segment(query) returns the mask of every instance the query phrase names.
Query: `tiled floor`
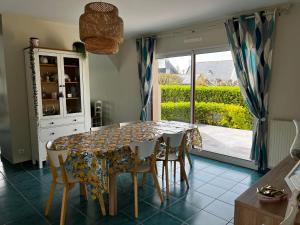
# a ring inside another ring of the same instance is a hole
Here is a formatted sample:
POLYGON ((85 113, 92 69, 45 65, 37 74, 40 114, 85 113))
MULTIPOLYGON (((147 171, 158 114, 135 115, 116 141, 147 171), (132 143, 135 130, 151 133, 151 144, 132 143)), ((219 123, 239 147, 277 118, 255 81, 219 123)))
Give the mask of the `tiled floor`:
MULTIPOLYGON (((171 197, 161 205, 159 199, 152 185, 151 178, 147 179, 146 185, 143 189, 139 188, 139 220, 133 220, 133 193, 130 175, 125 174, 119 175, 118 186, 118 205, 119 211, 118 216, 113 217, 100 215, 100 210, 97 202, 90 199, 86 201, 79 196, 79 188, 77 187, 72 190, 69 199, 68 210, 66 220, 66 224, 82 225, 87 224, 130 225, 132 224, 157 225, 161 224, 166 225, 188 224, 193 225, 218 225, 233 224, 234 208, 234 199, 253 183, 260 177, 257 173, 251 170, 219 162, 198 157, 192 155, 193 165, 192 169, 187 168, 191 187, 188 191, 184 183, 180 183, 178 173, 175 182, 173 174, 171 174, 171 197)), ((0 224, 20 225, 59 224, 60 208, 60 202, 62 193, 62 189, 59 187, 55 194, 55 198, 48 217, 43 216, 44 208, 49 191, 49 185, 51 181, 51 175, 47 167, 41 170, 29 164, 17 165, 11 165, 7 161, 2 159, 0 162, 0 224)))

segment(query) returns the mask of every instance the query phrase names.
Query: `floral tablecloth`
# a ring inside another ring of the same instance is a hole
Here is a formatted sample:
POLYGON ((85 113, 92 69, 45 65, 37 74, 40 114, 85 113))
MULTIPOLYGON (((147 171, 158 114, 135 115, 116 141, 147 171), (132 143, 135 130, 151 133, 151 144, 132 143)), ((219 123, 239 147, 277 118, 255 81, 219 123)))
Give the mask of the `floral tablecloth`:
POLYGON ((98 131, 94 131, 67 136, 61 137, 53 142, 55 150, 63 150, 70 149, 70 153, 66 162, 67 169, 71 171, 76 178, 88 184, 93 197, 96 198, 98 193, 108 192, 108 168, 118 171, 126 170, 126 165, 130 165, 133 158, 131 149, 129 148, 129 144, 134 141, 140 141, 149 140, 162 137, 163 133, 175 133, 185 131, 187 135, 189 145, 193 145, 200 149, 202 146, 202 139, 198 127, 192 124, 174 121, 149 121, 145 122, 140 122, 129 124, 123 127, 119 128, 114 127, 104 128, 98 131))

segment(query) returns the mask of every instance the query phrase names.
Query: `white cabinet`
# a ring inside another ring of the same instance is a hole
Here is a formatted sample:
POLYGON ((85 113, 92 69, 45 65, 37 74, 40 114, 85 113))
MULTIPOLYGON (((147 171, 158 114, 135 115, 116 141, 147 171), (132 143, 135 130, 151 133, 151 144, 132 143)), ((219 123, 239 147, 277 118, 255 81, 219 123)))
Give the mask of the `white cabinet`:
POLYGON ((33 61, 30 60, 30 50, 26 48, 25 53, 26 74, 30 123, 32 154, 32 159, 34 163, 38 161, 41 168, 42 162, 46 160, 46 151, 45 144, 50 141, 62 136, 88 131, 91 127, 90 106, 89 74, 88 67, 88 62, 87 58, 83 58, 80 54, 70 51, 53 50, 42 48, 35 48, 33 52, 33 61), (35 76, 33 76, 32 69, 32 65, 35 72, 35 76))

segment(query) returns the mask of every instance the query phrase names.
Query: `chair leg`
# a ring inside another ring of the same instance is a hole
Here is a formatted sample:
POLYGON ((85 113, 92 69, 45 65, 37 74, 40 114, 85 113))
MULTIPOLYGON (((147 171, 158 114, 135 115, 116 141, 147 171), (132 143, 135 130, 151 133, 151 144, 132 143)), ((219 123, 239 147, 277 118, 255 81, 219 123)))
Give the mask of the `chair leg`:
POLYGON ((168 166, 168 162, 165 162, 165 166, 166 180, 166 190, 167 198, 169 198, 169 181, 168 166))
POLYGON ((134 194, 134 217, 137 218, 138 218, 138 192, 137 177, 137 173, 133 173, 133 178, 134 194))
POLYGON ((47 203, 45 210, 45 216, 48 216, 49 210, 51 206, 53 199, 55 191, 56 186, 56 182, 54 181, 52 181, 50 189, 50 191, 47 203))
POLYGON ((162 180, 164 180, 164 173, 165 165, 165 161, 163 161, 162 172, 162 180))
POLYGON ((189 184, 187 175, 185 170, 184 163, 182 159, 179 160, 182 173, 183 178, 186 182, 187 187, 189 188, 189 184))
POLYGON ((160 186, 158 180, 157 176, 155 172, 155 168, 154 167, 151 171, 152 179, 153 177, 154 184, 156 188, 161 201, 162 204, 164 200, 162 195, 160 186))
POLYGON ((132 185, 134 182, 134 176, 132 172, 131 173, 132 185))
POLYGON ((174 184, 176 181, 176 161, 174 161, 174 184))
POLYGON ((101 208, 101 212, 103 216, 106 216, 106 212, 104 200, 102 193, 99 197, 98 195, 100 207, 101 208))
POLYGON ((143 173, 142 180, 142 187, 143 189, 146 181, 146 173, 143 173))
POLYGON ((192 162, 189 151, 186 151, 186 155, 188 159, 190 167, 192 168, 193 164, 192 166, 192 162))
POLYGON ((65 221, 65 217, 67 208, 67 202, 69 190, 69 186, 68 184, 64 186, 63 196, 62 199, 61 214, 60 221, 60 225, 64 225, 65 221))

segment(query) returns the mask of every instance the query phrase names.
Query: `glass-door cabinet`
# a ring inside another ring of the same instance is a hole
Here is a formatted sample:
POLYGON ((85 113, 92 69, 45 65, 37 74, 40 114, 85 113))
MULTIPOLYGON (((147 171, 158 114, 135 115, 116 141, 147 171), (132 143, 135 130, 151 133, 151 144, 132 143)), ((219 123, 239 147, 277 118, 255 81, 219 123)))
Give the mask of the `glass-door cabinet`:
POLYGON ((76 58, 67 56, 63 56, 63 63, 64 85, 64 96, 65 94, 64 102, 65 114, 68 115, 81 114, 82 112, 82 85, 81 67, 79 58, 76 58))
POLYGON ((41 118, 51 118, 69 116, 78 116, 83 115, 83 93, 81 60, 79 56, 54 54, 44 54, 41 52, 38 58, 39 70, 37 74, 38 78, 37 86, 39 86, 38 91, 39 98, 41 103, 39 107, 41 118))

